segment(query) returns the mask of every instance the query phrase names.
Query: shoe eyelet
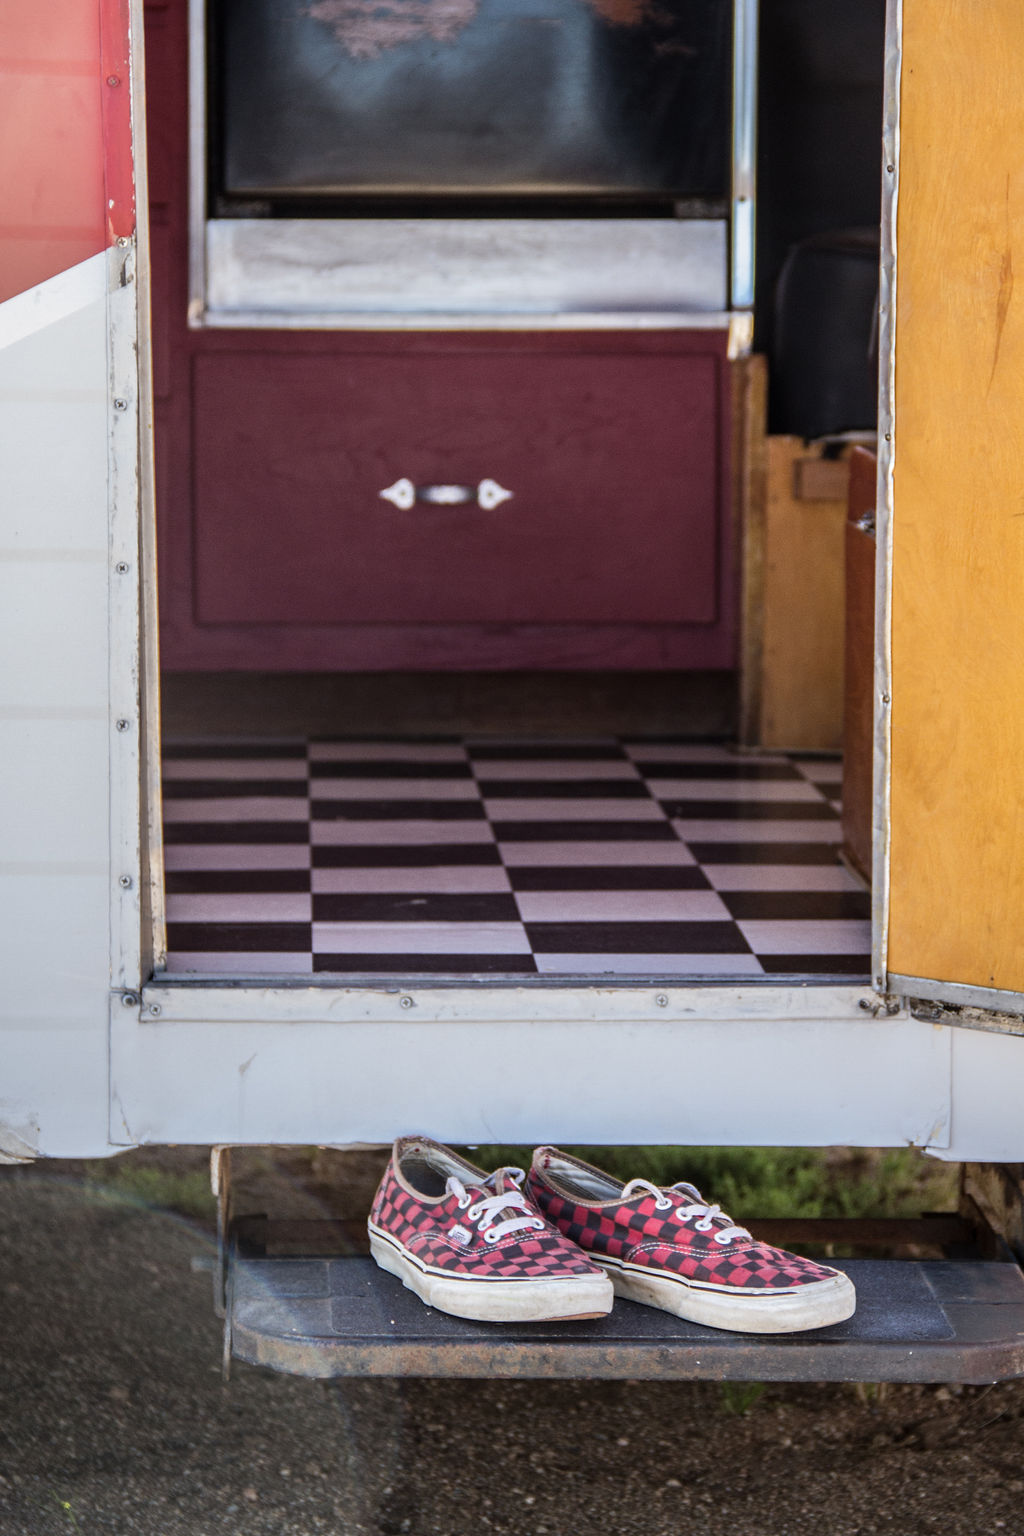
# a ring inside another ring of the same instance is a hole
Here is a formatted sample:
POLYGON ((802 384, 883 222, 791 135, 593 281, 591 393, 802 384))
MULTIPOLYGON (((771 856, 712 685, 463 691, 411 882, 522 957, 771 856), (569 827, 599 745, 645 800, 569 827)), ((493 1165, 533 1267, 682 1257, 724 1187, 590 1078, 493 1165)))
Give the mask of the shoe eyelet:
POLYGON ((476 1221, 482 1214, 482 1207, 479 1205, 474 1205, 469 1208, 467 1212, 469 1219, 476 1221))
POLYGON ((714 1234, 714 1239, 720 1246, 726 1246, 731 1242, 731 1238, 720 1232, 714 1234))
POLYGON ((534 1222, 534 1226, 536 1230, 543 1230, 546 1226, 546 1222, 541 1218, 537 1218, 534 1222))
POLYGON ((684 1206, 680 1206, 675 1209, 674 1214, 677 1219, 681 1221, 686 1220, 686 1212, 684 1206))
POLYGON ((705 1233, 711 1231, 712 1227, 711 1222, 705 1219, 703 1219, 695 1223, 695 1230, 705 1233))
POLYGON ((488 1229, 483 1234, 485 1242, 493 1244, 498 1241, 498 1235, 496 1231, 488 1229))
POLYGON ((665 1210, 670 1208, 672 1203, 671 1200, 659 1198, 656 1202, 656 1210, 665 1210))
POLYGON ((465 1210, 471 1204, 471 1197, 467 1194, 466 1196, 458 1198, 457 1205, 460 1210, 465 1210))

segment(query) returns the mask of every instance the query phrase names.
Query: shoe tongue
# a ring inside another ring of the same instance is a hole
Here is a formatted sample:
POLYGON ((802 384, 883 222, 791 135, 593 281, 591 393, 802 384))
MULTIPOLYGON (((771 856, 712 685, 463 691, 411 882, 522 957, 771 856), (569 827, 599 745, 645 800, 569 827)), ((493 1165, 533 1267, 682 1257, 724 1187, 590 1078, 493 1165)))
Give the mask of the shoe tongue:
POLYGON ((696 1187, 689 1183, 684 1182, 680 1182, 672 1185, 670 1193, 675 1194, 681 1194, 690 1197, 695 1203, 706 1204, 700 1192, 696 1187))
POLYGON ((512 1177, 509 1169, 503 1167, 496 1170, 490 1177, 488 1183, 495 1194, 501 1194, 513 1192, 522 1196, 522 1191, 516 1180, 512 1177))

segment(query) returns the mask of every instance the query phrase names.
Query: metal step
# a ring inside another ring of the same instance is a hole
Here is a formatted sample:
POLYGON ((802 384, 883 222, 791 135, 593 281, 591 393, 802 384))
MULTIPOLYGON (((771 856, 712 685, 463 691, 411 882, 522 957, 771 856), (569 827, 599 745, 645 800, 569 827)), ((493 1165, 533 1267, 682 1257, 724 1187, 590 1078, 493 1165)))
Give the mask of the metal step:
POLYGON ((366 1257, 243 1257, 235 1250, 227 1277, 226 1347, 236 1358, 289 1373, 312 1377, 363 1376, 686 1379, 809 1381, 988 1382, 1024 1375, 1024 1276, 1015 1263, 972 1261, 833 1260, 856 1284, 859 1305, 853 1319, 834 1327, 780 1337, 733 1334, 691 1324, 654 1309, 619 1300, 607 1318, 592 1322, 498 1325, 463 1321, 432 1310, 366 1257))

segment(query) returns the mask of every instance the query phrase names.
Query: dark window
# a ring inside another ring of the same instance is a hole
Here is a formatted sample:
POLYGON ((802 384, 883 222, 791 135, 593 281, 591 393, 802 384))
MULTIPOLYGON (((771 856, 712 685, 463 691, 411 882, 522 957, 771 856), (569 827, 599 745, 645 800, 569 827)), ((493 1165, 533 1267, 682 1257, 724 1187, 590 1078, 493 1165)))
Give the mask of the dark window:
POLYGON ((718 212, 728 196, 732 0, 219 0, 211 24, 214 207, 220 213, 393 213, 718 212))

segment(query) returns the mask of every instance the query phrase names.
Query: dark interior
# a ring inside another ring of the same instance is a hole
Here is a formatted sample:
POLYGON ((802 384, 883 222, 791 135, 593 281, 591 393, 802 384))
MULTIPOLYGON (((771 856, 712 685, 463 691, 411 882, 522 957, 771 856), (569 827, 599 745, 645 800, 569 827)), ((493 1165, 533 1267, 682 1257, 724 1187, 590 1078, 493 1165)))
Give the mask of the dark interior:
POLYGON ((451 199, 461 200, 459 211, 502 211, 502 199, 514 199, 516 212, 587 211, 651 211, 671 214, 678 200, 724 200, 728 191, 730 8, 719 0, 690 0, 685 6, 661 7, 604 0, 466 0, 441 6, 374 7, 355 0, 224 0, 212 13, 211 99, 218 126, 212 171, 219 212, 262 198, 271 213, 343 216, 347 212, 405 213, 434 201, 437 212, 451 217, 451 199))

